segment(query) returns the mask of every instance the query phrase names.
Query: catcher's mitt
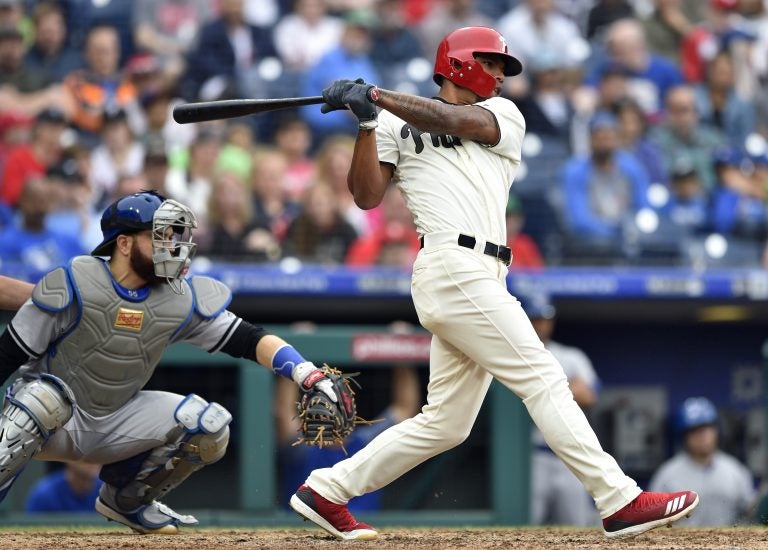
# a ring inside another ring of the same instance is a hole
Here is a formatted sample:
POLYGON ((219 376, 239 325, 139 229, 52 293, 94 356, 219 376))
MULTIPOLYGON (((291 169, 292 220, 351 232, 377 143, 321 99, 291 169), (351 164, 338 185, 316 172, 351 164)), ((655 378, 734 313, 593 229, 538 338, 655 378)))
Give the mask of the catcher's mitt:
POLYGON ((351 381, 360 386, 353 379, 354 375, 346 374, 325 364, 322 369, 325 376, 331 383, 338 402, 333 402, 330 397, 315 385, 311 387, 304 393, 297 405, 300 424, 300 437, 293 445, 304 444, 322 447, 332 445, 339 445, 345 451, 343 441, 352 433, 357 423, 369 423, 357 417, 356 410, 355 393, 351 386, 351 381))

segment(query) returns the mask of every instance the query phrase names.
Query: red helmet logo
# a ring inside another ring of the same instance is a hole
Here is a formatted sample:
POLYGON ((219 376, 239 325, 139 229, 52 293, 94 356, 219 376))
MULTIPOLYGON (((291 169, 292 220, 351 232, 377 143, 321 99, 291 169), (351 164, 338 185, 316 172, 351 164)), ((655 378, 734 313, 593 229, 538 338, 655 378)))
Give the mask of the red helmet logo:
POLYGON ((457 85, 470 89, 481 97, 486 98, 491 96, 496 85, 496 79, 485 71, 475 59, 475 54, 492 54, 499 55, 504 59, 505 65, 504 72, 505 76, 514 76, 522 72, 522 65, 519 60, 509 54, 505 39, 496 30, 486 27, 464 27, 450 33, 439 44, 436 55, 434 73, 434 80, 439 85, 442 77, 446 78, 457 85))

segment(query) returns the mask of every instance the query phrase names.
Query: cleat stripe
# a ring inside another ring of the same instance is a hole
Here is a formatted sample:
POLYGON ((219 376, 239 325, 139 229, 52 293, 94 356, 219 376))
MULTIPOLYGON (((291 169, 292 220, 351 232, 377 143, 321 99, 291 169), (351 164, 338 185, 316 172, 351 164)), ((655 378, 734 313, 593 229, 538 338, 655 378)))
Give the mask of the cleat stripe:
POLYGON ((666 510, 664 516, 665 514, 665 516, 670 514, 672 510, 672 507, 673 501, 669 501, 667 504, 666 510))
POLYGON ((684 507, 686 500, 686 494, 684 494, 679 497, 680 499, 679 505, 678 509, 680 510, 684 507))

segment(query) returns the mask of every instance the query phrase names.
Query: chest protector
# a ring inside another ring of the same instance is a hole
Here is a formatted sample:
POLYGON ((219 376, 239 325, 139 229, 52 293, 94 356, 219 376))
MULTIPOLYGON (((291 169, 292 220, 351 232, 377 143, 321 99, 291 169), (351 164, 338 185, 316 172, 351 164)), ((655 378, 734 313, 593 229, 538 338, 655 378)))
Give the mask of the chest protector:
POLYGON ((121 297, 115 290, 111 277, 102 260, 81 255, 70 264, 69 272, 72 289, 79 308, 79 319, 75 326, 49 350, 48 371, 61 379, 73 390, 78 407, 94 416, 105 416, 120 408, 148 382, 171 338, 191 315, 194 301, 193 291, 184 280, 185 294, 175 294, 167 283, 153 287, 146 298, 140 301, 130 301, 121 297))

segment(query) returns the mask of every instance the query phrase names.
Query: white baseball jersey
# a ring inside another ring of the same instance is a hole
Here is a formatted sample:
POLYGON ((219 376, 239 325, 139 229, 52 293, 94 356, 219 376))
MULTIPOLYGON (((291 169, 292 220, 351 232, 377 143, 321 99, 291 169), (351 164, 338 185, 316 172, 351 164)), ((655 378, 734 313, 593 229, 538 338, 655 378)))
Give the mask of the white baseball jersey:
POLYGON ((510 188, 521 160, 521 147, 525 129, 524 119, 514 103, 504 98, 496 97, 474 104, 488 110, 496 117, 501 133, 499 142, 492 146, 484 146, 472 141, 451 136, 424 133, 387 111, 381 111, 376 136, 380 162, 389 163, 396 167, 393 180, 400 188, 414 219, 418 232, 424 234, 453 230, 484 240, 502 244, 506 242, 505 213, 510 188))

